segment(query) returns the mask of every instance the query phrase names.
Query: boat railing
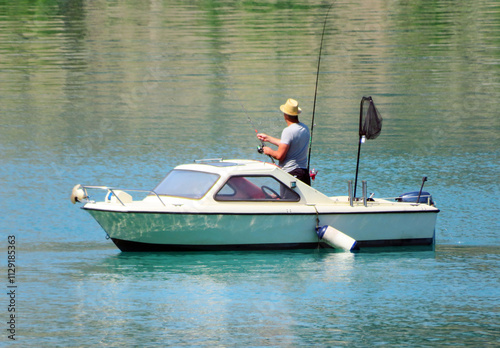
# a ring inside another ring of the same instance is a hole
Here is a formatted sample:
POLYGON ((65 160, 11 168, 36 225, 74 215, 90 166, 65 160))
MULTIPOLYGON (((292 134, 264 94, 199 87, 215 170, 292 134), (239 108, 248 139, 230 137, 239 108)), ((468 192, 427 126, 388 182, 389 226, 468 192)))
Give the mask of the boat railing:
POLYGON ((163 206, 167 206, 166 205, 161 198, 154 190, 132 189, 128 189, 114 188, 106 186, 102 186, 82 185, 83 190, 84 189, 86 198, 90 196, 89 195, 87 191, 87 189, 94 189, 107 190, 112 193, 113 196, 124 206, 125 206, 124 202, 122 201, 116 191, 129 192, 143 192, 149 194, 147 195, 152 195, 156 196, 163 206))
POLYGON ((215 163, 222 162, 223 160, 223 158, 209 158, 205 159, 200 159, 194 160, 194 163, 203 164, 211 163, 215 163))
MULTIPOLYGON (((382 200, 408 203, 413 205, 426 204, 434 207, 434 203, 431 194, 419 192, 418 196, 409 194, 402 195, 397 197, 393 197, 379 198, 382 200), (411 198, 415 197, 414 202, 411 198), (406 195, 409 198, 402 197, 406 195)), ((355 202, 362 202, 366 208, 369 202, 374 201, 373 197, 375 193, 371 193, 368 198, 367 191, 367 183, 364 179, 362 182, 362 197, 353 197, 353 189, 352 180, 348 180, 348 201, 351 207, 353 207, 355 202)))
POLYGON ((393 197, 387 197, 379 198, 380 200, 384 200, 392 202, 393 200, 396 204, 400 204, 404 203, 412 205, 419 205, 421 204, 433 206, 435 205, 432 199, 432 195, 422 195, 420 201, 414 200, 416 201, 408 200, 401 200, 401 196, 393 197))

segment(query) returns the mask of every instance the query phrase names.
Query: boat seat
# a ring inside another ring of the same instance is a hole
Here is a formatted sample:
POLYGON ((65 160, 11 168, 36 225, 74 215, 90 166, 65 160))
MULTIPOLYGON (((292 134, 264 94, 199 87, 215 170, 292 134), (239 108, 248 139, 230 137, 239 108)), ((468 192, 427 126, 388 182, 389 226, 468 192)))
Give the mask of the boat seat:
POLYGON ((227 182, 235 191, 234 199, 242 200, 246 199, 253 200, 258 200, 267 198, 264 193, 261 188, 260 188, 243 177, 233 177, 227 182))

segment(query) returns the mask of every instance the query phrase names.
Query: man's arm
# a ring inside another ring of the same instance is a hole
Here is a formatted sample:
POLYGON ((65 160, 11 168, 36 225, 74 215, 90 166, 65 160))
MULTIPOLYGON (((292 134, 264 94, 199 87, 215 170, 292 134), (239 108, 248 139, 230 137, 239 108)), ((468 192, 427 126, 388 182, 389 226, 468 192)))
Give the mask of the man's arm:
POLYGON ((278 149, 274 150, 269 147, 263 147, 264 154, 269 155, 274 158, 280 161, 284 160, 289 149, 289 145, 288 144, 280 143, 279 141, 278 145, 278 149))
POLYGON ((280 139, 276 138, 275 138, 264 133, 260 133, 256 135, 258 139, 264 142, 267 142, 277 146, 279 146, 280 142, 280 139))

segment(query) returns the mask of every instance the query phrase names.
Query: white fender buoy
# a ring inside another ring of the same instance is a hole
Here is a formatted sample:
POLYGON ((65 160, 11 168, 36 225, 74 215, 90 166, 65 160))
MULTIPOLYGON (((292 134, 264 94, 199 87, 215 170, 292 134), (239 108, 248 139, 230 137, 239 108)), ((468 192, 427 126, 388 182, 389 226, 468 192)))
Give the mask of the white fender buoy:
POLYGON ((357 241, 351 237, 336 229, 330 226, 326 225, 325 226, 319 227, 316 230, 318 237, 334 248, 338 249, 342 249, 346 251, 350 251, 358 249, 356 247, 357 241))
POLYGON ((72 192, 70 198, 71 202, 74 204, 81 201, 87 197, 84 190, 80 184, 78 184, 73 187, 72 192))
POLYGON ((133 199, 131 195, 121 190, 108 190, 108 191, 105 198, 105 202, 110 203, 122 203, 120 204, 130 203, 134 200, 133 199))

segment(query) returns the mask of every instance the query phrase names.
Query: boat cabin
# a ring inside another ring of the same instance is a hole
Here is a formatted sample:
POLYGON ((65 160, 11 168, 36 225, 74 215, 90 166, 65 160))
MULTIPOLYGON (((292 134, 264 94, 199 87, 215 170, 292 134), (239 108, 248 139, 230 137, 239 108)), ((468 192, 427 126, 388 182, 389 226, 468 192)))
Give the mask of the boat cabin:
POLYGON ((166 196, 199 200, 207 197, 219 202, 255 201, 270 202, 300 202, 302 198, 300 193, 310 187, 282 170, 274 164, 259 161, 241 160, 221 160, 198 161, 192 164, 181 165, 172 170, 153 190, 156 194, 162 197, 166 196))

